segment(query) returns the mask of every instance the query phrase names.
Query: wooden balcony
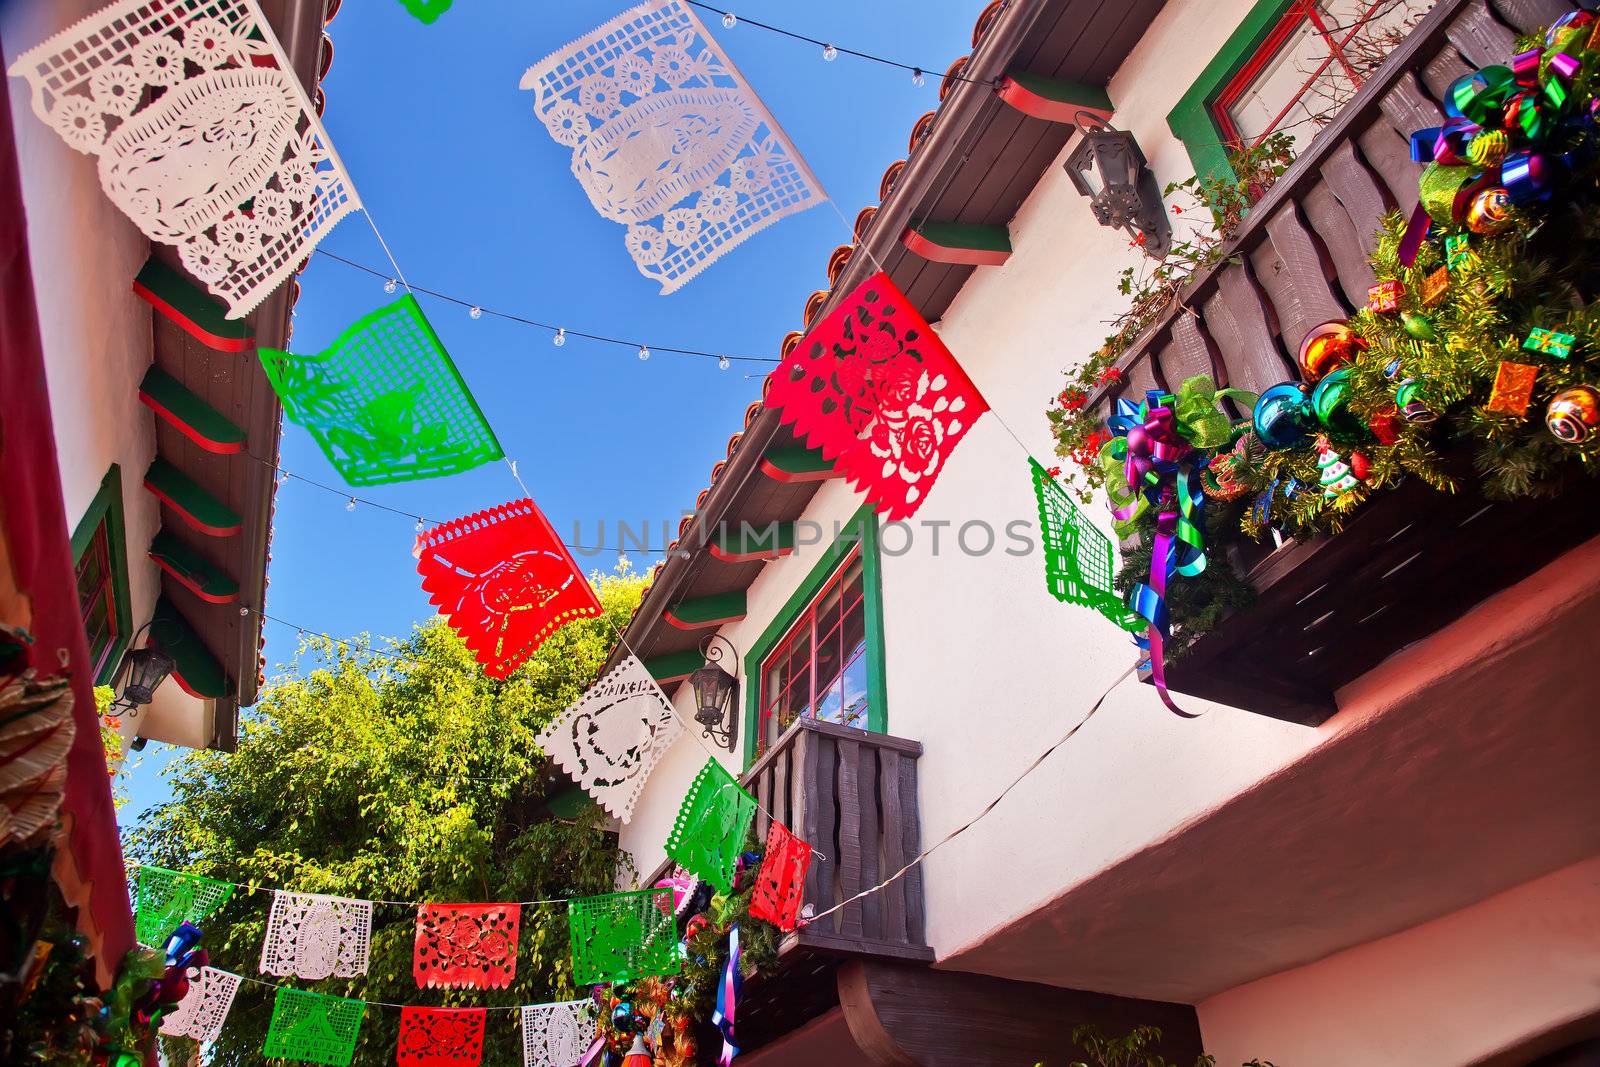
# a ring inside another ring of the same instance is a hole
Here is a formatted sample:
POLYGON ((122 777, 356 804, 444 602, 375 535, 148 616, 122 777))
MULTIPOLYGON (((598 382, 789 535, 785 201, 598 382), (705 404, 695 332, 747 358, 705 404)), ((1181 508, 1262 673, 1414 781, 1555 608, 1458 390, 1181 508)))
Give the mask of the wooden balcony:
MULTIPOLYGON (((1176 390, 1190 376, 1209 372, 1220 383, 1254 391, 1299 378, 1294 355, 1309 329, 1363 307, 1374 276, 1369 260, 1381 218, 1396 207, 1408 215, 1416 204, 1420 167, 1408 156, 1409 133, 1442 123, 1441 97, 1453 79, 1478 67, 1510 60, 1517 34, 1538 30, 1573 6, 1563 0, 1442 0, 1262 199, 1218 265, 1194 278, 1175 307, 1120 360, 1124 382, 1090 399, 1105 414, 1119 395, 1134 399, 1154 387, 1176 390)), ((1408 483, 1372 499, 1337 536, 1276 549, 1244 543, 1220 547, 1259 594, 1255 603, 1200 639, 1166 671, 1171 689, 1297 722, 1317 724, 1335 711, 1334 693, 1396 649, 1428 635, 1486 596, 1508 587, 1600 530, 1600 502, 1591 489, 1551 501, 1494 503, 1468 490, 1453 496, 1408 483)))
MULTIPOLYGON (((764 810, 756 812, 757 838, 765 839, 771 814, 816 849, 808 872, 804 899, 819 915, 895 873, 921 851, 915 766, 923 747, 917 742, 806 719, 798 720, 742 779, 764 810)), ((783 955, 799 951, 931 961, 934 953, 924 944, 924 906, 920 865, 886 887, 822 920, 806 925, 784 940, 783 955)))

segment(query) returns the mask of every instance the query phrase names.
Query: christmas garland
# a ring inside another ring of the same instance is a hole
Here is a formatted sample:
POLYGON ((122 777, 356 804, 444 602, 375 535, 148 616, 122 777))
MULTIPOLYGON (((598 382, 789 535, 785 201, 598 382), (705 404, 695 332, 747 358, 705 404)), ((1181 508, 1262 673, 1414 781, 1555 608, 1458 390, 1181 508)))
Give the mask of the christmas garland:
POLYGON ((1141 537, 1117 581, 1159 645, 1175 621, 1188 641, 1248 600, 1248 590, 1226 564, 1206 566, 1206 547, 1239 531, 1257 540, 1273 529, 1293 538, 1336 532, 1367 500, 1413 476, 1444 492, 1459 489, 1464 479, 1452 458, 1471 450, 1480 491, 1495 500, 1558 494, 1575 472, 1592 476, 1600 463, 1600 307, 1589 300, 1600 284, 1600 128, 1600 19, 1575 10, 1505 64, 1463 75, 1446 92, 1445 125, 1413 134, 1413 155, 1427 165, 1420 181, 1421 204, 1409 220, 1393 215, 1383 222, 1373 260, 1376 278, 1366 306, 1347 320, 1319 325, 1304 339, 1297 357, 1304 380, 1274 385, 1255 397, 1230 398, 1252 417, 1217 427, 1227 414, 1210 379, 1191 379, 1176 393, 1121 399, 1106 428, 1076 404, 1082 387, 1074 383, 1051 421, 1073 423, 1075 442, 1090 423, 1104 435, 1086 481, 1106 487, 1121 532, 1141 537))

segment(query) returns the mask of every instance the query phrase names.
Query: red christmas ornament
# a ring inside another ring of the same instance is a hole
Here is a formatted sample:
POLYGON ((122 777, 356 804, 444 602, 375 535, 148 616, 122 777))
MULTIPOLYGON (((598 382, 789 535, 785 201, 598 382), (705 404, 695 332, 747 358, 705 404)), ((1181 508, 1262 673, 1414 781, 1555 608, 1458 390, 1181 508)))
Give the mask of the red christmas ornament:
POLYGON ((710 926, 710 920, 703 912, 691 917, 685 925, 685 940, 691 939, 710 926))
POLYGON ((1392 408, 1374 415, 1368 421, 1369 428, 1380 444, 1393 445, 1399 441, 1399 421, 1398 412, 1392 408))
POLYGON ((477 1067, 482 1058, 486 1015, 484 1009, 450 1009, 406 1006, 401 1009, 397 1062, 402 1067, 477 1067))
POLYGON ((1298 361, 1307 381, 1318 381, 1336 368, 1353 362, 1361 351, 1367 347, 1367 342, 1353 332, 1347 323, 1335 321, 1321 324, 1307 334, 1300 347, 1298 361))
POLYGON ((782 824, 774 819, 769 830, 763 859, 752 895, 749 909, 751 916, 768 920, 785 932, 794 931, 802 902, 804 883, 811 856, 810 845, 798 838, 782 824))
POLYGON ((1365 482, 1370 471, 1370 462, 1363 452, 1357 451, 1352 451, 1349 457, 1350 472, 1360 481, 1365 482))
POLYGON ((492 677, 503 678, 523 663, 552 632, 576 618, 600 616, 601 608, 596 595, 543 515, 531 500, 523 499, 463 517, 419 536, 416 551, 423 589, 492 677))
POLYGON ((869 277, 807 334, 774 371, 766 400, 810 447, 818 448, 887 519, 906 519, 918 510, 952 450, 988 405, 947 348, 885 273, 869 277))
POLYGON ((422 904, 418 910, 414 958, 414 975, 419 987, 478 988, 506 988, 515 974, 520 915, 520 907, 515 904, 422 904))

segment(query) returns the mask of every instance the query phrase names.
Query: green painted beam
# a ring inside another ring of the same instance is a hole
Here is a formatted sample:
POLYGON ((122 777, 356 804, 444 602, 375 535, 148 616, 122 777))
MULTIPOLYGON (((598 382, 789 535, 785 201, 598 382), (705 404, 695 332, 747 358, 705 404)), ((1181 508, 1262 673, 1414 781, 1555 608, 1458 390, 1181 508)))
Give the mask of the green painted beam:
POLYGON ((159 454, 146 473, 144 486, 163 503, 170 507, 193 529, 211 536, 230 536, 242 529, 242 518, 159 454))
POLYGON ((664 616, 668 623, 680 629, 690 630, 713 627, 744 618, 746 614, 746 598, 743 589, 731 592, 680 601, 666 610, 664 616))
POLYGON ((572 821, 596 806, 596 800, 580 786, 574 785, 546 798, 545 806, 555 818, 568 821, 572 821))
POLYGON ((704 658, 698 651, 692 649, 669 654, 644 661, 644 665, 653 678, 661 685, 681 680, 697 669, 704 665, 704 658))
POLYGON ((177 665, 172 677, 186 693, 201 699, 214 699, 228 695, 229 685, 225 672, 185 618, 166 596, 158 599, 149 632, 151 643, 173 657, 177 665))
POLYGON ((922 258, 935 262, 962 265, 1000 265, 1008 260, 1012 251, 1008 228, 1000 226, 947 222, 928 220, 908 228, 902 236, 902 245, 922 258))
POLYGON ((220 351, 238 353, 254 348, 253 328, 244 320, 226 318, 226 309, 181 273, 152 255, 136 276, 133 286, 134 292, 152 305, 159 314, 173 322, 203 344, 220 351))
POLYGON ((153 539, 149 552, 150 557, 166 572, 206 602, 217 604, 229 604, 239 599, 239 585, 211 563, 199 552, 166 530, 162 530, 153 539))
POLYGON ((997 94, 1007 104, 1029 116, 1058 123, 1075 123, 1080 116, 1089 115, 1103 119, 1109 118, 1113 111, 1112 104, 1105 88, 1023 71, 1010 71, 1003 80, 997 94))
POLYGON ((821 452, 799 447, 782 447, 770 449, 764 453, 760 463, 763 473, 777 481, 788 483, 826 480, 837 476, 832 463, 823 457, 821 452))
POLYGON ((795 546, 795 524, 791 522, 781 522, 754 527, 728 528, 708 545, 711 555, 719 560, 737 563, 775 559, 793 553, 795 546))
POLYGON ((206 451, 219 454, 235 454, 243 451, 246 441, 245 432, 159 367, 152 364, 140 385, 139 398, 161 418, 172 425, 206 451))

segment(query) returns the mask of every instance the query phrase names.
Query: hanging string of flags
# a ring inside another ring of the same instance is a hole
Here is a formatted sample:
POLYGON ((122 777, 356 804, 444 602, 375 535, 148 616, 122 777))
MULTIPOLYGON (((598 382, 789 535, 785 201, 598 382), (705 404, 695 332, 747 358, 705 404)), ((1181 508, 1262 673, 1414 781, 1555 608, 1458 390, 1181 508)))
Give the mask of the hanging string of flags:
POLYGON ((520 88, 535 92, 535 112, 553 141, 572 150, 571 168, 599 215, 627 226, 625 245, 641 274, 660 283, 663 296, 677 290, 725 253, 765 227, 822 201, 822 187, 784 131, 691 9, 674 0, 647 0, 554 52, 524 72, 520 88))
POLYGON ((118 0, 20 55, 9 72, 29 81, 34 112, 73 149, 97 157, 104 194, 150 239, 176 248, 186 269, 226 302, 228 318, 243 318, 293 273, 332 226, 362 205, 349 175, 256 0, 118 0))

